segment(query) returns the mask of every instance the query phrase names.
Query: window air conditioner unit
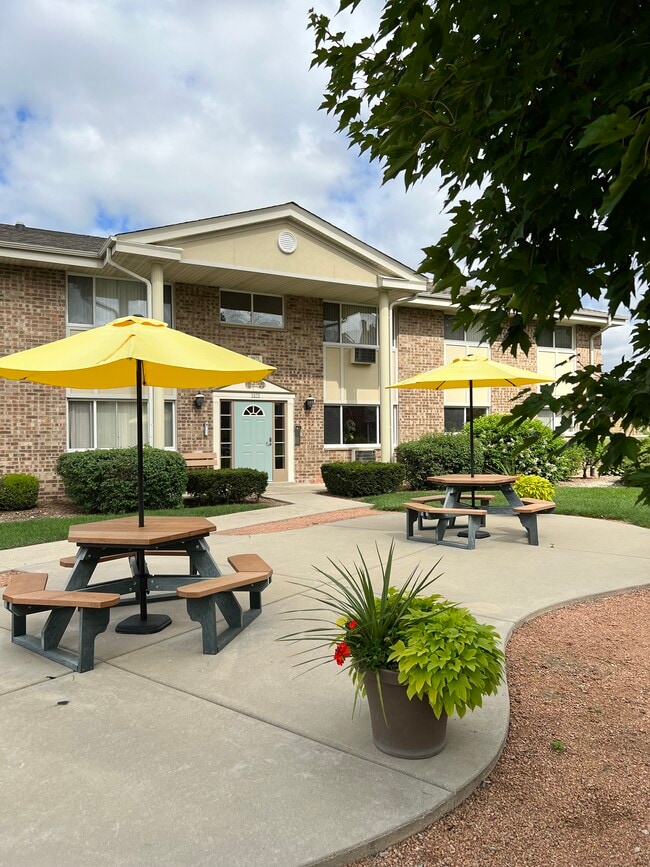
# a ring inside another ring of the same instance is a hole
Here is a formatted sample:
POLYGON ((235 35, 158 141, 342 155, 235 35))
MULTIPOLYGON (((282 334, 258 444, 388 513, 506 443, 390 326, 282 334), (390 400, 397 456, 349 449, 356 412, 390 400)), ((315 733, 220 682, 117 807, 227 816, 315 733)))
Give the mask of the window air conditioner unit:
POLYGON ((354 449, 352 452, 352 461, 369 462, 376 462, 376 453, 374 449, 354 449))
POLYGON ((367 365, 376 363, 376 350, 374 349, 360 347, 356 347, 352 350, 351 357, 351 362, 355 364, 365 364, 367 365))

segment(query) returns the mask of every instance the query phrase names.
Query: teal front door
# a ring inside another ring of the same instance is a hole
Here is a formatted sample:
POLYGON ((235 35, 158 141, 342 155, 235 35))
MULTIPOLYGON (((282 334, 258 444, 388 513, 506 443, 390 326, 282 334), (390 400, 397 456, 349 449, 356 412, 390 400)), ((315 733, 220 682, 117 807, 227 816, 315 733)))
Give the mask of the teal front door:
POLYGON ((272 443, 273 421, 273 403, 253 401, 249 402, 237 401, 234 406, 234 466, 238 468, 250 468, 266 472, 270 481, 272 478, 272 443))

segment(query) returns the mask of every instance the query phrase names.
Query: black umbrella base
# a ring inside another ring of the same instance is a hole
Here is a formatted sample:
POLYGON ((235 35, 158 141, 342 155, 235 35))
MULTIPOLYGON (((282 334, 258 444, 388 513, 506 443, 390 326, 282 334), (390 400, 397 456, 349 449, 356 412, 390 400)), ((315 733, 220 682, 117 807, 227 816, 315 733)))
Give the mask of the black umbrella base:
MULTIPOLYGON (((480 539, 490 537, 490 533, 488 531, 480 529, 476 531, 475 536, 476 539, 480 539)), ((468 530, 464 530, 457 533, 457 536, 460 537, 467 538, 468 534, 468 530)))
POLYGON ((164 615, 148 614, 147 618, 143 620, 139 615, 134 615, 129 617, 117 624, 115 631, 119 633, 138 634, 151 634, 159 632, 171 624, 172 620, 168 615, 164 615))

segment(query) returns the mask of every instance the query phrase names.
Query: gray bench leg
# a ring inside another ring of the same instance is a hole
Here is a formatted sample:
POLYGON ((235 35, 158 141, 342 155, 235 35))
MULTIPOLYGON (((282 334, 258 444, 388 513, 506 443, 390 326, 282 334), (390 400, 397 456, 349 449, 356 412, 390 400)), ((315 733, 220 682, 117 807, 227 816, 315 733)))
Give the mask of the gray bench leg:
POLYGON ((186 598, 187 612, 191 620, 200 624, 202 631, 203 654, 213 655, 217 653, 257 617, 261 614, 262 604, 261 592, 270 584, 270 578, 242 589, 249 591, 250 609, 244 612, 233 591, 218 592, 202 598, 186 598), (219 636, 217 629, 217 607, 226 621, 227 627, 219 636))
POLYGON ((454 527, 454 525, 452 517, 448 518, 443 516, 439 517, 436 534, 438 543, 459 547, 465 547, 470 550, 475 549, 476 531, 481 527, 481 516, 468 515, 467 536, 467 546, 461 544, 444 540, 444 536, 447 529, 454 527))
POLYGON ((533 513, 534 514, 519 514, 518 516, 521 523, 526 530, 528 535, 528 543, 532 545, 539 545, 538 537, 537 514, 533 513))
POLYGON ((78 663, 77 672, 83 672, 94 669, 94 650, 96 637, 107 630, 110 620, 110 607, 101 609, 79 609, 80 620, 79 629, 78 663))
POLYGON ((43 606, 11 606, 4 604, 12 613, 12 642, 35 652, 53 661, 79 672, 88 671, 94 669, 94 648, 96 636, 107 630, 110 620, 110 608, 98 609, 79 609, 79 640, 77 654, 59 647, 59 643, 74 612, 74 607, 57 608, 52 611, 39 637, 26 634, 26 618, 29 614, 50 610, 43 606))
POLYGON ((193 599, 189 598, 186 600, 188 615, 192 621, 199 623, 202 631, 203 654, 215 655, 218 651, 216 609, 213 597, 206 597, 193 599))

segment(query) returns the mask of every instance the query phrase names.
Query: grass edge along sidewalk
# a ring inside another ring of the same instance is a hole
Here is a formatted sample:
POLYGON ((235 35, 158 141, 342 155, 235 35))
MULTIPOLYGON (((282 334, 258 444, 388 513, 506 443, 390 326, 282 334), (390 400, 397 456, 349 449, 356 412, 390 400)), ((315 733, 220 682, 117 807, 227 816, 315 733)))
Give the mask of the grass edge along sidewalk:
MULTIPOLYGON (((69 515, 53 517, 30 518, 27 512, 24 520, 8 521, 0 524, 0 551, 8 549, 64 540, 68 538, 68 532, 71 525, 123 517, 119 514, 87 515, 69 515)), ((247 511, 273 508, 270 503, 238 503, 226 505, 186 508, 174 510, 146 510, 144 515, 157 516, 192 516, 213 517, 247 511)))

